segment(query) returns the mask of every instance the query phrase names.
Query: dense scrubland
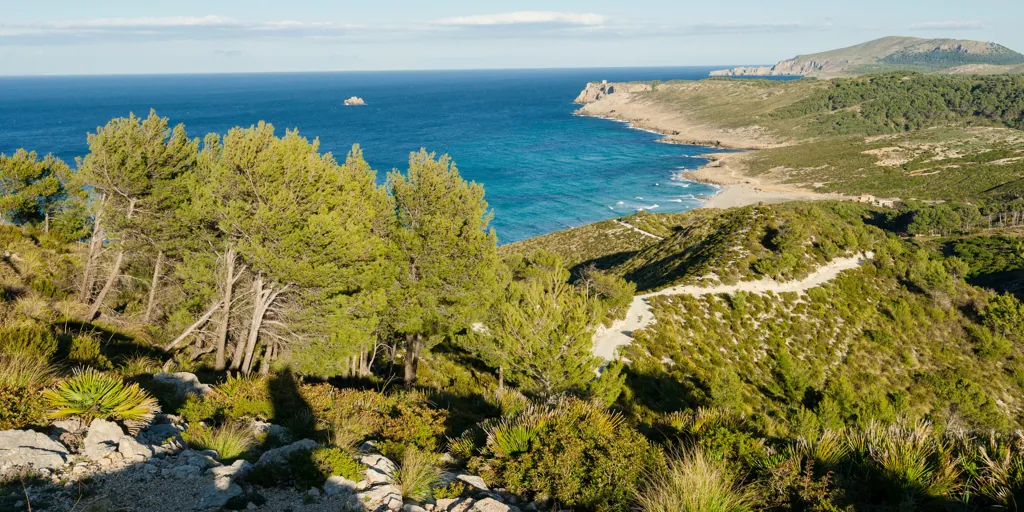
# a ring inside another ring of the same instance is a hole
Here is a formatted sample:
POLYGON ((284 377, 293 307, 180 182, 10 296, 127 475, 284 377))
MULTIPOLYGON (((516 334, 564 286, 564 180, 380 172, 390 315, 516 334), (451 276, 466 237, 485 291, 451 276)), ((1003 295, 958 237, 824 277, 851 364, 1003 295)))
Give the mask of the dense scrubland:
MULTIPOLYGON (((155 115, 114 120, 89 137, 90 152, 73 166, 28 152, 0 157, 3 260, 0 318, 0 429, 41 429, 58 417, 106 418, 140 430, 160 411, 178 415, 190 425, 184 436, 191 447, 216 449, 222 459, 251 459, 282 442, 273 435, 255 436, 241 425, 252 419, 272 422, 322 445, 247 476, 250 486, 310 488, 337 474, 355 480, 363 468, 355 452, 365 440, 399 464, 394 479, 408 503, 422 503, 469 493, 461 484, 437 484, 443 465, 464 468, 497 487, 553 510, 904 510, 1013 508, 1024 493, 1024 365, 1024 305, 1020 300, 1022 204, 1007 197, 945 203, 905 201, 890 209, 849 202, 795 203, 660 215, 640 213, 621 220, 661 238, 657 239, 611 220, 498 248, 481 186, 463 180, 451 160, 421 151, 381 186, 356 147, 342 163, 291 130, 280 136, 264 124, 198 140, 155 115), (670 295, 650 299, 657 320, 597 376, 591 338, 598 328, 623 318, 637 291, 762 279, 798 280, 836 258, 872 252, 868 263, 804 294, 670 295), (214 390, 182 399, 152 378, 161 371, 191 371, 214 390)), ((810 116, 827 116, 848 97, 893 97, 890 89, 922 78, 913 75, 847 94, 817 83, 804 108, 810 116)), ((886 115, 856 119, 856 123, 899 132, 886 115)), ((983 122, 1011 124, 1015 114, 1004 109, 983 122)), ((22 490, 16 478, 2 497, 8 504, 22 490)))

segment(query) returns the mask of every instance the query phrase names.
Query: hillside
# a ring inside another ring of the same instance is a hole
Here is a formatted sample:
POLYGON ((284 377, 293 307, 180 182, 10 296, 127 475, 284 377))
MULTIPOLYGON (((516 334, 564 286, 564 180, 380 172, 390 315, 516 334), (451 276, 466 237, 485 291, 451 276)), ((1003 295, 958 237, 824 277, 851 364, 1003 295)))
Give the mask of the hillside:
POLYGON ((802 76, 829 78, 903 70, 910 70, 926 72, 953 72, 966 66, 973 66, 973 73, 1000 73, 1013 72, 1013 67, 1024 64, 1024 55, 995 43, 953 39, 927 39, 891 36, 844 48, 800 56, 780 62, 773 66, 740 67, 727 70, 712 71, 711 76, 802 76))
POLYGON ((621 119, 641 128, 662 132, 668 142, 709 144, 727 148, 761 150, 747 153, 727 152, 713 155, 712 162, 686 177, 726 186, 726 193, 743 188, 748 205, 771 198, 773 194, 803 194, 807 200, 868 195, 882 198, 990 201, 1017 197, 1021 192, 1021 179, 1024 174, 1024 76, 930 75, 908 72, 897 72, 853 78, 784 81, 716 79, 639 84, 590 84, 579 99, 579 114, 621 119))

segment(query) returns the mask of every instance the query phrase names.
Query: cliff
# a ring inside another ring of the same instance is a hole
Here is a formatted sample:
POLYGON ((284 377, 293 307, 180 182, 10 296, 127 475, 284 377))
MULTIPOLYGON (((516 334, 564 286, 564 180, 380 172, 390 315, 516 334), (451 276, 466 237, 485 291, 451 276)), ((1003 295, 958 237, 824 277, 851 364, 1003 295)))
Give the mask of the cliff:
POLYGON ((615 93, 626 94, 645 92, 650 92, 652 88, 651 84, 643 83, 609 83, 606 81, 589 83, 577 97, 574 102, 576 104, 585 105, 596 102, 615 93))
POLYGON ((715 77, 768 76, 808 76, 826 78, 892 71, 904 69, 933 72, 955 72, 965 66, 973 66, 985 73, 1002 73, 1024 63, 1024 56, 996 43, 951 39, 925 39, 905 37, 887 37, 849 47, 813 54, 799 56, 780 62, 773 66, 740 67, 710 72, 715 77))

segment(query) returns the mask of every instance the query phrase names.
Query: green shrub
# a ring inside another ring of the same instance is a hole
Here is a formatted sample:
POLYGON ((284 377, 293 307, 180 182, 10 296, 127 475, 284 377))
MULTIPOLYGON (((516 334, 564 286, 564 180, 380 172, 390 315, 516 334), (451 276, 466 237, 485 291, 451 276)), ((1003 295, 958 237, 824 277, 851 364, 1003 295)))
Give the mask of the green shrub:
POLYGON ((353 458, 349 453, 342 449, 337 447, 322 447, 313 450, 311 456, 314 463, 320 470, 325 479, 331 476, 341 476, 349 480, 355 481, 359 481, 363 479, 366 467, 360 462, 353 458))
POLYGON ((666 468, 651 473, 646 484, 635 492, 636 501, 643 512, 666 512, 670 511, 691 512, 741 512, 753 509, 754 500, 751 492, 743 487, 727 469, 724 461, 710 459, 701 449, 693 449, 670 459, 666 468))
POLYGON ((122 376, 127 378, 154 374, 160 372, 160 362, 152 357, 140 355, 123 358, 118 365, 118 371, 122 376))
POLYGON ((399 403, 390 413, 383 423, 380 436, 385 439, 403 444, 408 444, 427 451, 433 451, 437 446, 439 436, 445 431, 444 422, 446 415, 445 411, 432 408, 423 400, 419 396, 413 395, 410 399, 399 403))
POLYGON ((45 426, 48 422, 46 418, 46 403, 39 391, 28 388, 1 386, 0 391, 0 430, 21 429, 32 426, 45 426))
POLYGON ((0 327, 0 353, 9 354, 13 353, 32 355, 46 359, 51 357, 57 350, 58 344, 51 327, 35 322, 27 321, 8 326, 0 327))
POLYGON ((362 479, 362 471, 366 468, 345 452, 337 448, 321 448, 310 450, 297 450, 289 454, 286 464, 282 466, 265 465, 255 467, 247 479, 264 487, 279 487, 292 485, 301 490, 322 486, 326 479, 336 475, 357 481, 362 479))
POLYGON ((393 477, 394 485, 398 487, 403 497, 419 501, 424 501, 432 496, 433 485, 439 480, 442 472, 437 465, 437 456, 432 453, 420 450, 410 446, 403 453, 393 477))
POLYGON ((213 428, 205 427, 195 423, 189 429, 182 433, 182 437, 189 447, 198 450, 215 450, 223 463, 227 464, 241 457, 251 450, 255 444, 255 439, 248 427, 237 423, 230 423, 213 428))
MULTIPOLYGON (((546 495, 556 500, 563 506, 599 510, 628 510, 634 491, 643 479, 643 472, 660 467, 663 463, 660 452, 636 430, 625 424, 623 418, 586 402, 569 399, 550 412, 534 416, 535 439, 529 442, 528 451, 511 454, 496 454, 486 462, 494 469, 497 482, 515 493, 528 496, 546 495)), ((516 450, 522 447, 522 443, 516 441, 516 450)), ((499 451, 512 448, 507 446, 499 451)))
POLYGON ((464 482, 456 480, 442 487, 436 487, 433 491, 433 496, 435 500, 446 499, 457 499, 467 492, 468 488, 464 482))
POLYGON ((99 338, 90 334, 80 334, 72 337, 70 345, 68 358, 72 361, 79 364, 92 366, 101 369, 108 369, 112 366, 109 361, 101 352, 101 342, 99 338))
POLYGON ((91 368, 77 369, 72 377, 59 383, 54 389, 45 390, 43 395, 51 409, 49 417, 53 418, 80 417, 86 424, 97 418, 120 421, 133 433, 149 424, 160 409, 156 400, 136 384, 127 385, 119 377, 103 374, 91 368))

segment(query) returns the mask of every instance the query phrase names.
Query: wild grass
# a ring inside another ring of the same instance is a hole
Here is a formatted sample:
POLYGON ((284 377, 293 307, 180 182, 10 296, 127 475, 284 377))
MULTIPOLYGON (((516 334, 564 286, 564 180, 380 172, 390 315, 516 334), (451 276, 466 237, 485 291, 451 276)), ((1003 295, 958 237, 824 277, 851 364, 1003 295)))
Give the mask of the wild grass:
POLYGON ((667 468, 650 475, 646 484, 636 492, 635 499, 639 509, 644 512, 739 512, 753 510, 755 504, 754 497, 727 469, 724 461, 711 459, 701 448, 693 448, 676 455, 669 460, 667 468))
POLYGON ((217 427, 212 428, 194 425, 182 434, 183 439, 187 442, 190 447, 196 450, 214 450, 225 464, 240 458, 252 449, 256 442, 250 428, 239 423, 228 423, 217 427))
POLYGON ((404 498, 409 498, 419 501, 423 501, 431 497, 434 484, 438 481, 442 473, 437 464, 436 456, 432 453, 411 447, 407 447, 403 452, 400 463, 393 476, 394 484, 400 491, 404 498))
POLYGON ((45 359, 31 355, 19 353, 5 353, 0 355, 0 387, 7 389, 17 389, 38 390, 50 384, 54 376, 54 369, 45 359))

